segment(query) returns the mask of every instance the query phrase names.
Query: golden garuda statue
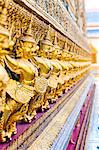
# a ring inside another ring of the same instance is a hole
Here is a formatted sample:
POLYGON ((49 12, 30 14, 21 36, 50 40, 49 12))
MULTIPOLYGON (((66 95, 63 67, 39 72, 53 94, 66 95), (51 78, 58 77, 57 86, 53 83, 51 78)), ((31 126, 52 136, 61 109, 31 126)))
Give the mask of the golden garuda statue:
POLYGON ((33 118, 35 118, 38 110, 43 111, 50 108, 50 103, 56 102, 58 98, 64 94, 88 71, 90 63, 88 62, 81 61, 76 53, 69 52, 70 46, 68 49, 66 41, 64 43, 64 47, 61 47, 58 41, 58 36, 56 30, 52 41, 50 34, 50 25, 48 31, 44 39, 40 41, 39 40, 40 44, 36 43, 36 39, 33 37, 32 24, 33 24, 32 17, 30 19, 29 25, 24 33, 23 33, 16 39, 16 43, 13 42, 11 34, 12 34, 7 28, 7 12, 8 0, 0 0, 0 142, 4 142, 11 138, 12 135, 17 133, 16 123, 20 121, 20 122, 24 121, 25 122, 31 122, 33 118))

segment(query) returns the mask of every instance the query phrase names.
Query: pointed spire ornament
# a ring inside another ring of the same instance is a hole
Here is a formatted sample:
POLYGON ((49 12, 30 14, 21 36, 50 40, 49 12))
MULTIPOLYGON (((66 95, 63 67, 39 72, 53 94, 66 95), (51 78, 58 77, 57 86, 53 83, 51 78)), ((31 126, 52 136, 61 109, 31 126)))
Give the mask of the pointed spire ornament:
POLYGON ((67 41, 66 39, 64 46, 64 50, 67 51, 67 41))
POLYGON ((41 41, 41 44, 50 45, 48 46, 53 46, 52 41, 51 43, 50 30, 50 24, 48 30, 48 31, 44 40, 41 41))
POLYGON ((12 24, 9 35, 9 46, 10 50, 13 50, 14 42, 12 39, 12 30, 13 32, 14 23, 12 23, 12 24))
POLYGON ((29 26, 25 34, 32 36, 32 17, 31 15, 31 19, 29 25, 29 26))
POLYGON ((5 26, 6 24, 6 22, 7 18, 6 20, 7 10, 7 3, 8 1, 5 2, 4 0, 1 0, 0 5, 0 25, 5 26))
POLYGON ((54 48, 58 50, 60 50, 60 48, 57 41, 57 32, 55 32, 55 36, 54 43, 54 48))
POLYGON ((33 36, 32 31, 32 16, 30 22, 28 29, 27 30, 20 39, 20 40, 25 42, 26 40, 26 42, 35 43, 36 45, 36 42, 33 36))
POLYGON ((11 38, 13 29, 14 26, 14 23, 12 23, 12 25, 10 29, 9 37, 9 41, 11 41, 12 37, 11 38))
POLYGON ((47 38, 45 39, 50 41, 50 24, 48 30, 46 37, 47 38))
POLYGON ((7 24, 7 9, 9 1, 10 0, 3 1, 5 0, 1 0, 0 3, 0 34, 5 35, 9 37, 9 33, 7 29, 5 28, 7 24))

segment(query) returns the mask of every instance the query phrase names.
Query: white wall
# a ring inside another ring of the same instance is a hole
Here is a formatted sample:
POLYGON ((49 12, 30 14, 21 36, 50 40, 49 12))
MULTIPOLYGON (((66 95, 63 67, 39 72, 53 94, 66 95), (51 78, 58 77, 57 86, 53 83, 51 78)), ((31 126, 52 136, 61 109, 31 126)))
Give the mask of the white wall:
POLYGON ((95 48, 96 48, 97 52, 97 62, 99 65, 99 38, 95 39, 96 38, 90 40, 95 48))
POLYGON ((85 0, 85 6, 86 10, 91 9, 98 9, 99 11, 99 0, 85 0))

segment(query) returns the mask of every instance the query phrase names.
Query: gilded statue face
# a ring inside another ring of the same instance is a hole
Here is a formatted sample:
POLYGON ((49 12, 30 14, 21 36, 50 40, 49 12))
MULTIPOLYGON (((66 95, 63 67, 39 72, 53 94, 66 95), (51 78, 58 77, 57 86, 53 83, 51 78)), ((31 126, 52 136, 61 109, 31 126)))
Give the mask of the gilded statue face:
POLYGON ((23 46, 24 48, 24 54, 26 57, 30 57, 31 56, 35 54, 33 53, 35 53, 37 48, 36 44, 29 42, 24 42, 23 46))
POLYGON ((38 48, 37 45, 31 42, 25 41, 27 42, 21 41, 20 42, 18 48, 17 53, 19 57, 28 58, 29 58, 34 55, 35 55, 37 48, 38 48))
POLYGON ((48 45, 43 45, 43 50, 47 52, 52 52, 53 51, 53 47, 48 45))
POLYGON ((4 48, 2 49, 7 48, 9 47, 9 37, 5 35, 1 34, 0 35, 0 48, 4 48))
POLYGON ((24 45, 23 46, 27 48, 32 48, 32 46, 33 44, 29 42, 24 42, 24 45))

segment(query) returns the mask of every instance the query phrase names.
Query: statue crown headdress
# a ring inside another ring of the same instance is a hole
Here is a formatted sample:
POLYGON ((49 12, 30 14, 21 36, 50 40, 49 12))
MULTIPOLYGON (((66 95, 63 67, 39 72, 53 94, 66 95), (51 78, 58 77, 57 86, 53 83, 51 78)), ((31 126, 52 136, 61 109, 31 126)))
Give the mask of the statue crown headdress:
POLYGON ((33 36, 32 31, 32 16, 30 22, 30 23, 28 28, 24 34, 23 32, 23 36, 19 39, 21 40, 25 42, 25 41, 28 42, 32 43, 36 43, 36 42, 33 36))
POLYGON ((54 45, 55 49, 60 49, 59 44, 58 46, 57 36, 57 32, 55 32, 54 45))
POLYGON ((43 39, 41 43, 44 44, 51 46, 53 46, 52 41, 51 43, 50 30, 50 25, 49 25, 47 33, 44 40, 43 39))

